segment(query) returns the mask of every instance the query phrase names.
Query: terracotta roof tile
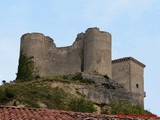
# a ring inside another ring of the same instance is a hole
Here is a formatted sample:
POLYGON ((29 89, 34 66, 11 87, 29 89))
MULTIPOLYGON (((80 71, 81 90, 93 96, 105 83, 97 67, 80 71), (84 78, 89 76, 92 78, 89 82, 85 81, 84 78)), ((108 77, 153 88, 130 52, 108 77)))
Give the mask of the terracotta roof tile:
MULTIPOLYGON (((32 108, 26 108, 10 107, 0 106, 0 120, 124 120, 122 119, 131 120, 143 120, 143 118, 137 118, 132 116, 114 115, 110 115, 98 114, 100 115, 90 113, 72 112, 67 111, 55 110, 36 108, 38 109, 32 108)), ((152 115, 152 120, 160 120, 160 118, 153 116, 152 115)))

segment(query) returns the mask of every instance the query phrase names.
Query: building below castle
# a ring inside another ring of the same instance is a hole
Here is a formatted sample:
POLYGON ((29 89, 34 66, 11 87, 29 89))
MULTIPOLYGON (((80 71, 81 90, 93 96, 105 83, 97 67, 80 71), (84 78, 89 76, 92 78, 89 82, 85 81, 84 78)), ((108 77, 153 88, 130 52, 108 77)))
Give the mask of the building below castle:
POLYGON ((107 32, 101 31, 97 28, 89 28, 83 33, 78 34, 76 39, 74 43, 70 46, 66 47, 56 47, 55 43, 54 43, 53 39, 40 33, 30 33, 24 34, 21 38, 21 43, 20 50, 22 54, 28 57, 32 57, 34 62, 34 67, 36 74, 42 77, 51 77, 59 75, 63 75, 74 74, 80 72, 87 74, 97 75, 107 75, 111 79, 120 84, 124 86, 127 91, 131 93, 134 99, 139 103, 143 105, 144 101, 144 69, 145 65, 137 60, 131 57, 127 57, 114 60, 110 59, 112 58, 111 34, 107 32))

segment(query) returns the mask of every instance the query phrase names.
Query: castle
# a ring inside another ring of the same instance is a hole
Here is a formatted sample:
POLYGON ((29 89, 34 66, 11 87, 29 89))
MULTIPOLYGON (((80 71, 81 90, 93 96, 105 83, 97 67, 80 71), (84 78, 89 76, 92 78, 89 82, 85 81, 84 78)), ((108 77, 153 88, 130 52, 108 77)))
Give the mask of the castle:
POLYGON ((133 98, 143 105, 144 101, 144 77, 143 77, 145 65, 137 60, 131 57, 127 57, 114 60, 112 60, 111 47, 112 47, 111 42, 111 33, 101 31, 97 28, 89 28, 83 33, 78 34, 76 39, 74 43, 70 46, 66 47, 56 47, 55 43, 54 43, 53 39, 40 33, 27 33, 21 37, 21 42, 20 51, 29 57, 32 56, 35 64, 35 68, 36 68, 38 72, 37 74, 42 77, 50 77, 58 75, 63 75, 74 74, 78 72, 89 74, 107 75, 111 79, 124 86, 126 90, 132 94, 133 98))

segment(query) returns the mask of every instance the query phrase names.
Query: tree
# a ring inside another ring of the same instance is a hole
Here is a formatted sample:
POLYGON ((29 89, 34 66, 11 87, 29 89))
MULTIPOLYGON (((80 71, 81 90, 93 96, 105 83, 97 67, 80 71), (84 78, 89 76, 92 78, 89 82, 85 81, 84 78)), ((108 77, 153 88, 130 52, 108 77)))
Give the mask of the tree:
POLYGON ((3 86, 6 82, 6 80, 2 80, 2 81, 3 86))

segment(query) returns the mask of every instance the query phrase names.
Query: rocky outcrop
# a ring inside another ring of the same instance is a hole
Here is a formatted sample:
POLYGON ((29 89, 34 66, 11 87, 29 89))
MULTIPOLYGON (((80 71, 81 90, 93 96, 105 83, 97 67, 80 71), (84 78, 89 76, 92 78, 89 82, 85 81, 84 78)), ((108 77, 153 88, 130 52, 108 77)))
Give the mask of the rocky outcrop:
POLYGON ((110 102, 122 99, 124 99, 128 101, 133 101, 132 96, 129 92, 127 92, 125 88, 119 84, 118 84, 111 80, 106 78, 103 76, 97 75, 83 74, 83 79, 90 81, 93 83, 94 83, 94 87, 92 86, 81 86, 77 87, 77 90, 83 95, 85 95, 88 99, 97 104, 109 104, 110 102))

